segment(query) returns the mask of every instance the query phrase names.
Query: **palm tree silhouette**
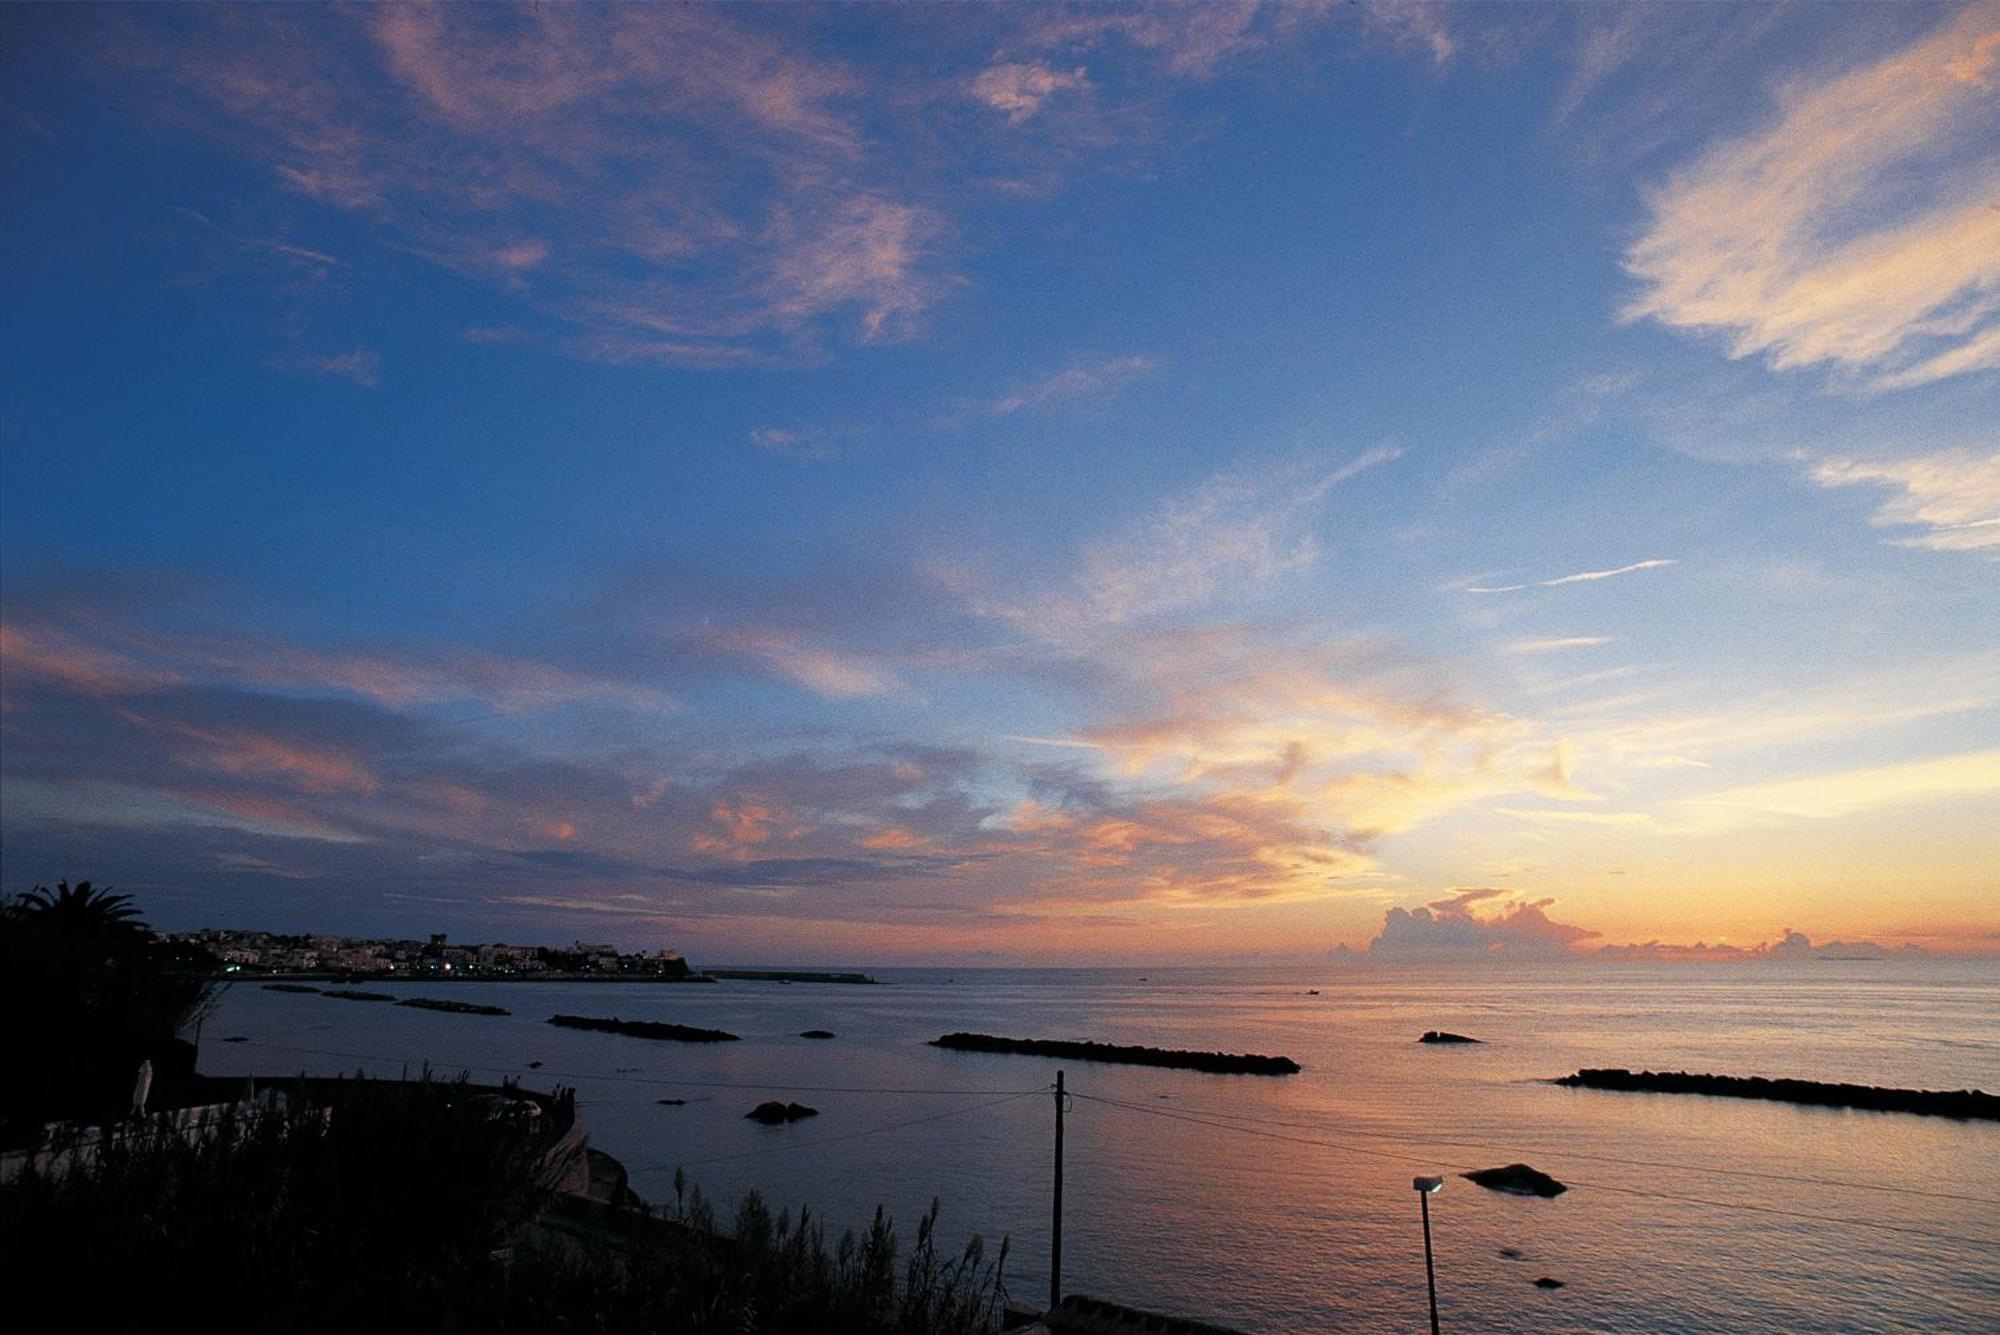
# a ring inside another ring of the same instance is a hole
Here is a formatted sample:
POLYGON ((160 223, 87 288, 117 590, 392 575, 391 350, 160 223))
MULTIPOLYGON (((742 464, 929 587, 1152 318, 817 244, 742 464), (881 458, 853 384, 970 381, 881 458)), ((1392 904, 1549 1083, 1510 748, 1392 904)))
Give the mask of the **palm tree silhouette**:
POLYGON ((55 892, 40 884, 20 898, 15 911, 30 922, 59 929, 85 939, 121 938, 143 936, 147 930, 130 896, 95 889, 90 881, 80 881, 72 887, 66 880, 59 882, 55 892))

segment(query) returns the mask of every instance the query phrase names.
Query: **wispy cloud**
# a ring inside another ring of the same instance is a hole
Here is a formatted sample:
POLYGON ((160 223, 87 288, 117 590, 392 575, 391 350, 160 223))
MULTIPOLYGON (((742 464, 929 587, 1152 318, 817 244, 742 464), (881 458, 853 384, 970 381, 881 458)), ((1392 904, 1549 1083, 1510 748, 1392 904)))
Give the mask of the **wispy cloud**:
POLYGON ((1505 646, 1506 652, 1518 655, 1533 655, 1564 651, 1572 649, 1599 647, 1613 642, 1610 637, 1594 636, 1570 636, 1529 639, 1511 642, 1505 646))
POLYGON ((1821 462, 1811 473, 1822 487, 1872 485, 1890 492, 1870 522, 1878 526, 1916 529, 1915 534, 1889 539, 1892 545, 1942 551, 1980 552, 2000 561, 2000 451, 1989 453, 1960 449, 1939 451, 1896 460, 1876 461, 1837 459, 1821 462))
POLYGON ((2000 750, 1985 750, 1894 765, 1863 768, 1731 788, 1690 800, 1689 807, 1710 812, 1820 820, 1834 819, 1878 806, 2000 793, 2000 750))
POLYGON ((1011 123, 1018 124, 1031 118, 1052 98, 1089 89, 1089 79, 1082 65, 1064 72, 1040 63, 1004 62, 989 67, 978 74, 969 85, 969 95, 976 101, 1004 115, 1011 123))
POLYGON ((1779 371, 1824 363, 1872 378, 1876 388, 1906 387, 2000 364, 2000 157, 1995 154, 1995 96, 2000 87, 2000 8, 1974 2, 1913 44, 1877 61, 1816 82, 1801 79, 1782 91, 1778 116, 1767 129, 1708 149, 1649 196, 1650 225, 1625 258, 1644 290, 1624 309, 1626 319, 1655 318, 1672 327, 1723 333, 1734 356, 1765 355, 1779 371))
POLYGON ((835 458, 840 452, 823 431, 805 427, 759 427, 749 431, 749 440, 760 451, 781 458, 804 462, 822 461, 835 458))
POLYGON ((1059 371, 1021 385, 994 401, 991 408, 994 415, 1005 415, 1052 406, 1060 403, 1112 393, 1152 372, 1158 363, 1152 358, 1137 354, 1100 360, 1075 362, 1059 371))
POLYGON ((372 389, 378 387, 381 362, 379 354, 365 347, 358 347, 348 352, 319 356, 303 356, 291 359, 289 364, 319 375, 349 380, 365 388, 372 389))
POLYGON ((611 361, 717 365, 842 334, 867 342, 907 335, 950 282, 936 244, 946 220, 913 195, 923 184, 879 147, 860 104, 868 87, 852 68, 815 50, 790 21, 752 22, 742 12, 657 6, 585 11, 392 5, 365 10, 199 16, 168 34, 137 13, 119 16, 127 31, 104 46, 125 95, 148 96, 159 128, 219 139, 265 165, 284 189, 357 216, 395 246, 523 298, 575 353, 611 361))
POLYGON ((1676 565, 1677 561, 1670 558, 1653 558, 1613 568, 1585 571, 1534 582, 1496 585, 1483 583, 1461 583, 1445 587, 1461 592, 1484 595, 1518 592, 1533 587, 1555 588, 1575 584, 1596 582, 1632 573, 1676 565))
POLYGON ((1668 558, 1653 558, 1613 568, 1581 572, 1541 581, 1542 587, 1558 587, 1572 584, 1598 581, 1636 572, 1667 567, 1676 564, 1675 560, 1668 558))

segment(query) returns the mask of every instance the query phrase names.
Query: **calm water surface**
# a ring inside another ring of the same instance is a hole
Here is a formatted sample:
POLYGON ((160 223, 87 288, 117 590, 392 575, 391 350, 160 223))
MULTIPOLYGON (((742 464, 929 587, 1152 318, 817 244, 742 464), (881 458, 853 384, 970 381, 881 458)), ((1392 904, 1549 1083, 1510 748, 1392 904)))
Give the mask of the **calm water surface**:
POLYGON ((203 1066, 221 1074, 448 1069, 578 1087, 593 1143, 625 1160, 642 1195, 670 1202, 676 1165, 721 1202, 757 1189, 777 1205, 811 1208, 836 1226, 861 1225, 878 1201, 909 1227, 936 1196, 946 1238, 1009 1236, 1008 1290, 1024 1299, 1046 1294, 1053 1105, 1045 1091, 1061 1064, 1076 1095, 1067 1123, 1065 1287, 1268 1332, 1425 1329, 1422 1246, 1411 1176, 1527 1161, 1573 1186, 1557 1200, 1509 1198, 1453 1177, 1432 1202, 1443 1324, 1461 1330, 2000 1331, 2000 1125, 1704 1098, 1563 1090, 1540 1081, 1587 1065, 1676 1068, 1938 1088, 2000 1089, 2000 965, 1827 962, 1797 965, 1560 967, 1415 972, 1361 967, 1248 971, 877 971, 884 987, 760 983, 383 985, 382 990, 504 1004, 511 1018, 455 1016, 234 986, 208 1024, 203 1066), (956 1029, 1287 1054, 1306 1068, 1294 1077, 1239 1077, 939 1051, 924 1041, 956 1029), (542 1023, 557 1011, 674 1021, 735 1031, 744 1042, 700 1047, 559 1030, 542 1023), (741 1115, 766 1096, 801 1100, 823 1115, 788 1127, 762 1128, 741 1115), (1426 1047, 1412 1040, 1431 1027, 1487 1039, 1478 1047, 1426 1047), (832 1042, 797 1038, 810 1027, 836 1031, 832 1042))

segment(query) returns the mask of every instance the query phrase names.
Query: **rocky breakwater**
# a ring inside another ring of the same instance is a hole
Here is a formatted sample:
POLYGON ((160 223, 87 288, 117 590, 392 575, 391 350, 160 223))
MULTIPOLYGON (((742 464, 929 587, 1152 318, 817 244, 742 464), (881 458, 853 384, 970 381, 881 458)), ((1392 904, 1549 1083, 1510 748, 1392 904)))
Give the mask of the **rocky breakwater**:
POLYGON ((1784 1078, 1742 1077, 1682 1072, 1631 1071, 1623 1068, 1588 1068, 1550 1082, 1559 1086, 1613 1091, 1692 1094, 1785 1102, 1802 1105, 1919 1114, 1971 1120, 2000 1121, 2000 1096, 1976 1090, 1930 1091, 1784 1078))
POLYGON ((931 1046, 960 1051, 1030 1055, 1071 1060, 1184 1069, 1221 1074, 1285 1075, 1298 1073, 1302 1067, 1289 1057, 1173 1049, 1072 1040, 1019 1039, 956 1031, 931 1041, 931 1046))
POLYGON ((704 1043, 738 1041, 739 1036, 725 1031, 693 1027, 661 1022, 625 1021, 616 1017, 606 1018, 558 1014, 550 1018, 548 1024, 560 1027, 618 1034, 625 1036, 655 1040, 704 1043))

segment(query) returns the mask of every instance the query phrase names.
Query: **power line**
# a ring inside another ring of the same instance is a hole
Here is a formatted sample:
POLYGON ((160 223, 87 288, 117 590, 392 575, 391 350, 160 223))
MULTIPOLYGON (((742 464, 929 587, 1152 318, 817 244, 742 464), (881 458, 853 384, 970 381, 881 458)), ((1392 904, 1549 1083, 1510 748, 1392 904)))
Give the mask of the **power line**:
POLYGON ((627 1169, 628 1174, 655 1172, 670 1168, 696 1167, 749 1158, 758 1158, 773 1153, 823 1146, 904 1129, 952 1117, 981 1111, 1026 1098, 1044 1095, 1048 1091, 1038 1087, 967 1107, 947 1110, 921 1117, 859 1130, 839 1135, 801 1141, 790 1141, 753 1150, 701 1159, 658 1163, 627 1169))
MULTIPOLYGON (((1895 1194, 2000 1207, 2000 1198, 1822 1177, 1594 1154, 1552 1147, 1545 1152, 1573 1159, 1623 1166, 1648 1167, 1703 1174, 1895 1194)), ((1344 1126, 1340 1133, 1406 1145, 1478 1149, 1506 1155, 1521 1152, 1518 1146, 1509 1147, 1457 1139, 1401 1136, 1344 1126)), ((1319 1130, 1318 1124, 1255 1117, 1230 1111, 1202 1108, 1181 1108, 1177 1111, 1231 1121, 1302 1130, 1319 1130)), ((1159 1111, 1143 1105, 1131 1105, 1103 1099, 1097 1100, 1146 1111, 1159 1111)))
MULTIPOLYGON (((772 1081, 748 1082, 691 1080, 444 1062, 471 1071, 572 1080, 604 1081, 653 1087, 892 1095, 999 1095, 1002 1102, 1020 1095, 1015 1091, 959 1088, 907 1087, 817 1086, 772 1081)), ((1695 1174, 1877 1192, 2000 1207, 2000 1199, 1975 1195, 1829 1178, 1608 1156, 1556 1148, 1550 1152, 1572 1159, 1623 1166, 1650 1167, 1695 1174)), ((1170 1111, 1077 1092, 1075 1097, 1150 1115, 1165 1116, 1250 1133, 1241 1123, 1297 1130, 1319 1130, 1313 1124, 1250 1116, 1246 1114, 1203 1108, 1170 1111)), ((1344 1126, 1340 1134, 1404 1145, 1435 1145, 1512 1154, 1519 1148, 1455 1139, 1414 1139, 1344 1126)), ((248 1040, 250 1046, 375 1063, 420 1066, 429 1062, 376 1054, 287 1046, 248 1040)), ((1422 1164, 1438 1162, 1433 1157, 1375 1151, 1341 1142, 1301 1141, 1422 1164)), ((1632 1190, 1606 1186, 1606 1190, 1632 1190)))
POLYGON ((529 1069, 525 1065, 501 1066, 410 1058, 274 1044, 246 1039, 246 1045, 273 1050, 364 1061, 379 1065, 424 1066, 552 1079, 606 1081, 664 1088, 704 1088, 794 1092, 911 1095, 1013 1095, 1019 1091, 954 1087, 874 1087, 805 1085, 776 1080, 752 1082, 711 1081, 554 1070, 546 1068, 529 1069))
MULTIPOLYGON (((1632 1196, 1725 1209, 1734 1209, 1803 1220, 1821 1225, 1832 1224, 1875 1229, 1977 1247, 2000 1248, 2000 1240, 1971 1237, 1886 1222, 1825 1215, 1745 1202, 1734 1202, 1572 1179, 1571 1185, 1632 1196)), ((1443 1161, 1381 1150, 1335 1141, 1287 1135, 1079 1093, 1075 1097, 1107 1106, 1245 1135, 1435 1166, 1443 1161)), ((1471 1171, 1470 1165, 1446 1162, 1444 1166, 1463 1171, 1471 1171)))

